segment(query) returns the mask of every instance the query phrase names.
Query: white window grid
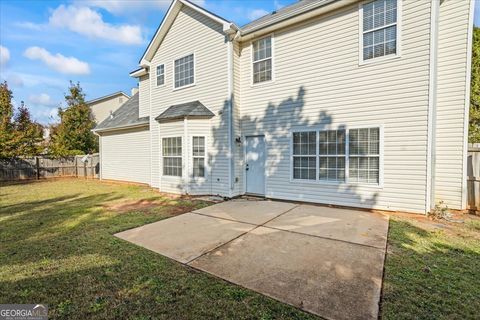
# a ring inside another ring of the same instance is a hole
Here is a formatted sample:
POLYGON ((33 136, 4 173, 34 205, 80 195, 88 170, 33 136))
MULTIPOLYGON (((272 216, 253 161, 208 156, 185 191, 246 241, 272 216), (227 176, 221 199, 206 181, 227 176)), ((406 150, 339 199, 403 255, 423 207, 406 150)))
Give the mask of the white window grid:
POLYGON ((162 139, 162 144, 163 166, 163 176, 173 176, 182 177, 182 137, 167 137, 162 139))
POLYGON ((193 177, 205 177, 205 156, 206 152, 205 147, 206 149, 205 136, 192 136, 192 150, 193 168, 192 173, 193 177))
POLYGON ((345 182, 358 184, 381 185, 382 147, 382 130, 380 126, 367 127, 347 129, 327 130, 306 130, 292 131, 292 145, 291 158, 292 180, 296 181, 329 182, 333 182, 340 183, 345 182), (315 147, 316 152, 312 153, 313 146, 310 145, 308 151, 305 148, 299 149, 298 145, 306 144, 305 139, 298 139, 300 133, 306 133, 313 134, 317 137, 315 147), (299 169, 315 170, 315 173, 311 172, 307 173, 299 173, 299 169), (299 159, 303 159, 303 163, 299 163, 299 159), (317 166, 313 167, 315 161, 317 166), (308 163, 304 159, 308 158, 308 163), (322 172, 321 169, 328 170, 322 172), (314 174, 315 178, 310 178, 314 174))
POLYGON ((252 66, 253 78, 253 84, 272 80, 272 38, 273 37, 269 36, 258 40, 252 43, 252 60, 253 68, 252 66))
POLYGON ((317 131, 303 131, 301 132, 294 132, 292 137, 293 153, 293 175, 294 179, 305 180, 316 180, 317 154, 317 131))
POLYGON ((194 54, 191 54, 184 57, 174 60, 174 88, 178 88, 193 84, 194 82, 194 54))
POLYGON ((160 86, 165 84, 165 68, 164 64, 160 64, 162 65, 158 65, 156 69, 156 76, 157 86, 160 86))
POLYGON ((319 131, 319 180, 330 181, 337 181, 341 182, 345 181, 346 153, 346 132, 343 128, 339 130, 333 130, 319 131))
POLYGON ((363 61, 384 56, 397 54, 397 37, 398 15, 397 0, 376 0, 362 5, 362 22, 363 27, 362 34, 362 41, 363 45, 362 52, 363 61))

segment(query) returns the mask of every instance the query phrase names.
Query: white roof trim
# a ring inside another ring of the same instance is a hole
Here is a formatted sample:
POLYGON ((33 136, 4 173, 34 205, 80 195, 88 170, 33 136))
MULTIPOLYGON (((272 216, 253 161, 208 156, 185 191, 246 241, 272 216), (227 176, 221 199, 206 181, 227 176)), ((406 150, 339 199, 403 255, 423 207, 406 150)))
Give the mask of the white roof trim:
POLYGON ((231 29, 239 29, 234 24, 192 3, 187 0, 174 0, 170 6, 163 20, 152 39, 147 48, 140 61, 141 66, 145 65, 149 65, 149 63, 153 57, 154 53, 155 53, 176 17, 182 6, 186 6, 191 8, 197 11, 215 21, 223 25, 223 32, 230 32, 231 29))
POLYGON ((139 69, 138 69, 134 71, 132 71, 129 75, 134 78, 138 78, 144 75, 148 74, 148 72, 147 68, 141 68, 139 69))

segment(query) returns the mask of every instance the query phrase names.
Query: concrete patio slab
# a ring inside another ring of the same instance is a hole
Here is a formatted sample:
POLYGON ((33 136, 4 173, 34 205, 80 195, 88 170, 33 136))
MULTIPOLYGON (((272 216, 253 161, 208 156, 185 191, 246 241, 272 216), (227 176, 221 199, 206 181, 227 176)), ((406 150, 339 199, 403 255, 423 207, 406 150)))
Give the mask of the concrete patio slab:
POLYGON ((181 215, 118 233, 115 236, 131 242, 181 262, 186 263, 254 228, 252 225, 190 213, 186 213, 181 215))
POLYGON ((189 263, 192 267, 200 269, 232 282, 259 292, 329 319, 377 319, 382 279, 384 251, 380 249, 274 229, 260 227, 189 263))
POLYGON ((295 207, 297 204, 277 201, 261 200, 257 201, 239 199, 221 203, 194 211, 201 214, 210 216, 220 218, 259 225, 264 223, 295 207))
POLYGON ((349 242, 359 244, 371 246, 384 249, 386 245, 388 229, 388 216, 377 213, 365 212, 366 211, 344 209, 310 205, 301 205, 269 222, 264 226, 285 230, 349 242))

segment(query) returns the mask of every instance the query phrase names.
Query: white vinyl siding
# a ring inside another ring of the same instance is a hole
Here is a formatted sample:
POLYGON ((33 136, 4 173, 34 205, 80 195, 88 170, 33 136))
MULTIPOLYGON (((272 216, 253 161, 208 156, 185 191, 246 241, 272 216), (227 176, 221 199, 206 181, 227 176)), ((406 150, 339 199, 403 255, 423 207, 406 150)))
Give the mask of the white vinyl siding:
POLYGON ((150 86, 149 75, 145 75, 139 78, 139 117, 151 116, 150 115, 150 86))
POLYGON ((100 163, 102 179, 106 179, 142 183, 150 183, 150 136, 148 127, 137 129, 128 129, 120 131, 113 131, 109 133, 102 133, 101 138, 101 165, 100 163))
POLYGON ((253 83, 256 84, 258 83, 272 80, 272 70, 273 66, 272 57, 272 38, 273 37, 269 36, 253 42, 252 45, 252 50, 253 54, 252 59, 253 83))
POLYGON ((467 45, 468 30, 471 22, 468 18, 469 14, 473 8, 475 1, 465 0, 445 0, 440 3, 438 39, 437 97, 436 106, 435 135, 436 139, 434 148, 436 157, 435 164, 435 184, 434 188, 435 194, 435 202, 443 201, 450 209, 465 209, 465 199, 462 199, 462 192, 466 192, 464 186, 466 173, 464 168, 466 154, 464 148, 467 138, 464 123, 468 114, 465 105, 470 103, 466 100, 467 83, 471 80, 467 74, 467 54, 470 49, 467 45))
MULTIPOLYGON (((429 85, 430 1, 402 1, 402 57, 359 65, 359 34, 360 12, 358 3, 353 3, 333 12, 275 32, 274 43, 274 62, 275 84, 266 86, 251 86, 251 68, 241 68, 240 87, 242 136, 265 134, 268 150, 266 165, 266 196, 279 199, 307 201, 358 207, 425 213, 428 94, 429 85), (290 144, 292 139, 291 132, 311 127, 315 130, 332 130, 348 126, 348 128, 383 127, 383 167, 383 180, 376 184, 360 183, 356 184, 301 181, 293 179, 290 144)), ((251 65, 251 43, 244 43, 241 52, 241 66, 251 65)))
POLYGON ((174 87, 179 88, 187 86, 194 84, 194 76, 195 78, 194 71, 195 70, 194 63, 194 54, 189 55, 179 59, 176 59, 174 63, 174 87))
POLYGON ((156 69, 156 84, 157 86, 161 86, 165 84, 165 65, 163 64, 159 65, 158 65, 156 69))
MULTIPOLYGON (((165 63, 165 80, 168 85, 155 88, 151 93, 151 114, 150 119, 152 138, 152 185, 164 192, 198 194, 216 194, 224 196, 229 196, 228 170, 229 166, 228 155, 228 98, 228 82, 227 45, 222 25, 191 8, 184 6, 177 15, 151 62, 153 66, 165 63), (162 137, 182 136, 184 159, 183 177, 162 176, 162 151, 160 147, 162 137), (184 121, 176 121, 159 123, 154 119, 170 106, 198 100, 216 115, 210 119, 187 119, 186 130, 184 121), (185 89, 171 89, 174 85, 174 61, 179 58, 188 56, 193 53, 195 62, 194 71, 195 85, 185 89), (201 179, 192 179, 191 174, 191 137, 195 136, 206 136, 206 177, 201 179), (196 34, 196 37, 185 37, 185 34, 196 34)), ((153 76, 150 83, 154 88, 156 80, 153 76)))
POLYGON ((376 0, 363 4, 361 12, 362 16, 362 38, 363 50, 362 52, 363 60, 367 60, 390 55, 395 55, 397 52, 397 34, 398 30, 397 23, 398 19, 397 0, 376 0))
POLYGON ((182 177, 182 137, 168 137, 162 139, 163 166, 163 176, 175 176, 182 177))

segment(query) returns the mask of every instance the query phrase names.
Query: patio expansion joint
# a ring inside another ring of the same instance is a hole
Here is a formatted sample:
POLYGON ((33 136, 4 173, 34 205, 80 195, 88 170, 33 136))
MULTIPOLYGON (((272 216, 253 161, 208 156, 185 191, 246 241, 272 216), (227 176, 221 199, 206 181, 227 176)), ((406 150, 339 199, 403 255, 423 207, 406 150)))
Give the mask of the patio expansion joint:
POLYGON ((268 220, 261 224, 254 224, 242 222, 237 220, 215 217, 203 214, 196 212, 191 212, 193 213, 204 216, 212 218, 223 219, 223 220, 232 221, 239 223, 243 223, 248 224, 255 227, 247 231, 242 233, 228 241, 213 248, 213 249, 209 250, 194 258, 184 263, 186 265, 190 265, 193 261, 202 257, 207 254, 216 250, 223 246, 228 244, 250 232, 260 227, 264 227, 264 225, 277 218, 291 211, 299 206, 300 205, 295 205, 295 206, 291 208, 268 220))

